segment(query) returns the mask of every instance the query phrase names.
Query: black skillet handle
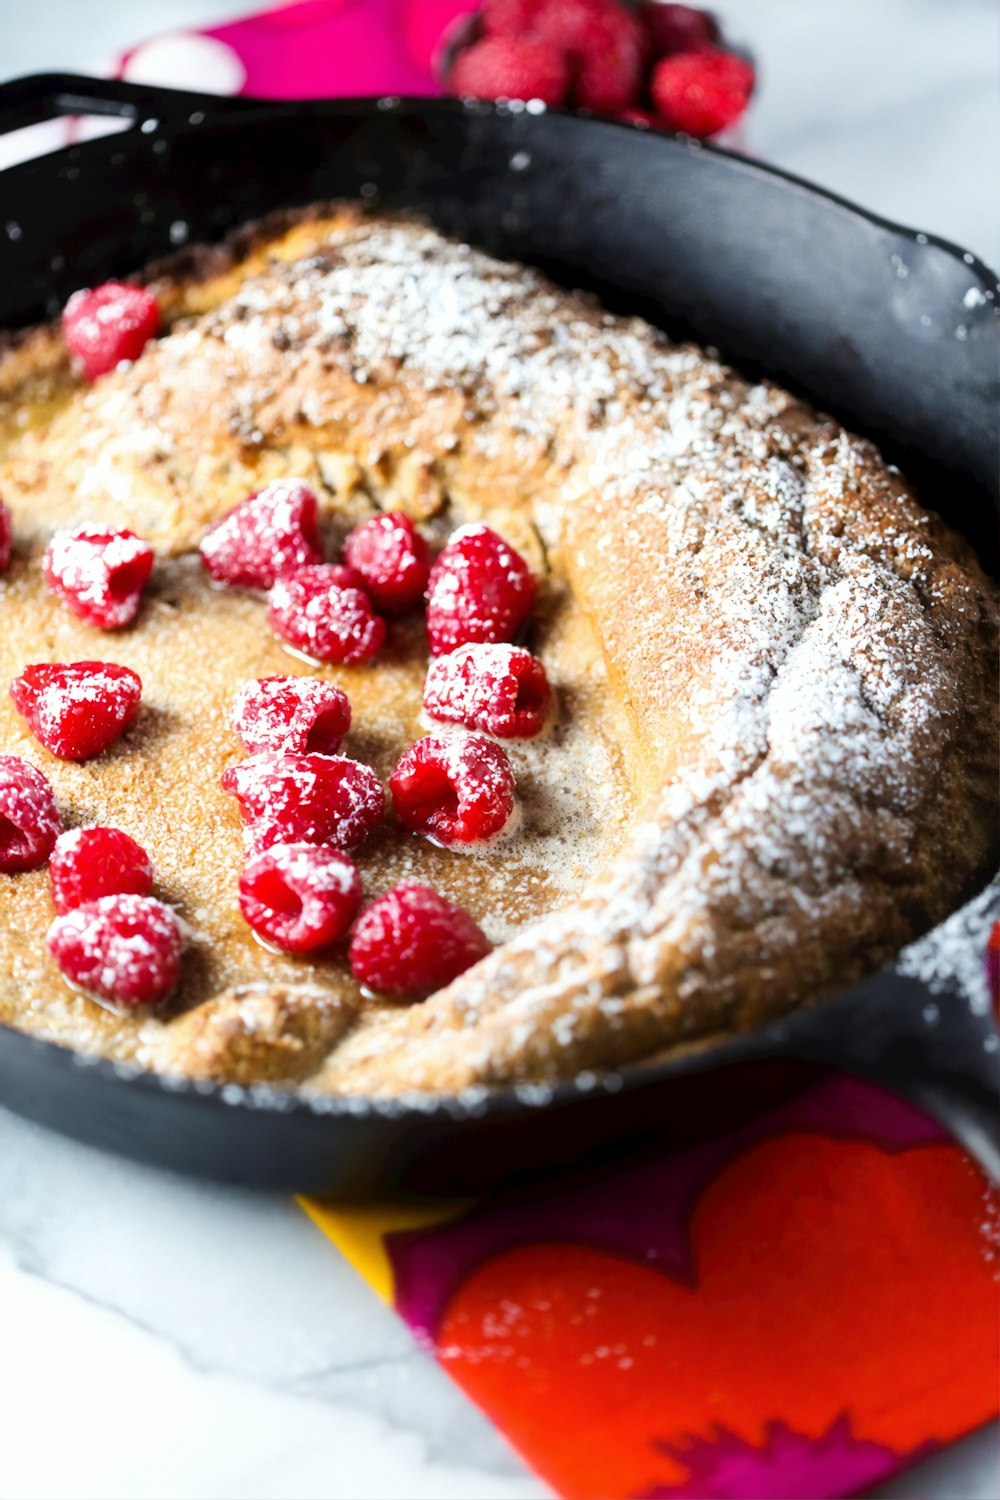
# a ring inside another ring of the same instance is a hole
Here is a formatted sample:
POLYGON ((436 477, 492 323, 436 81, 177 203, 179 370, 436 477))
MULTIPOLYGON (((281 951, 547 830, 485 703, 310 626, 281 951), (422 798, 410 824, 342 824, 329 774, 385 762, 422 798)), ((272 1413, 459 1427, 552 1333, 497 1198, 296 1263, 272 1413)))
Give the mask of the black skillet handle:
POLYGON ((188 123, 192 117, 245 106, 245 101, 229 97, 170 89, 73 74, 39 74, 22 77, 0 85, 0 135, 61 116, 80 115, 102 115, 140 122, 150 119, 175 124, 188 123))
POLYGON ((783 1023, 779 1046, 789 1054, 861 1074, 912 1100, 938 1119, 965 1147, 995 1183, 1000 1180, 1000 1044, 985 974, 985 950, 997 906, 996 882, 954 917, 902 954, 895 967, 875 975, 828 1002, 797 1013, 783 1023))

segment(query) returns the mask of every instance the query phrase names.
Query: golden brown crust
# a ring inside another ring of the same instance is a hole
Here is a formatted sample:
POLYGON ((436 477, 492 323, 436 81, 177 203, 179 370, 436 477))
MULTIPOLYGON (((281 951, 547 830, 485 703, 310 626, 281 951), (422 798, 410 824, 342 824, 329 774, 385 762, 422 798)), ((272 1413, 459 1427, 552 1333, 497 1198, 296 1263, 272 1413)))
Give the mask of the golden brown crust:
MULTIPOLYGON (((117 521, 135 526, 170 557, 189 552, 212 519, 271 475, 300 473, 320 486, 336 531, 375 501, 423 516, 486 517, 569 589, 598 641, 641 814, 625 853, 573 903, 510 940, 446 991, 410 1011, 360 1012, 309 1081, 323 1090, 388 1092, 565 1076, 720 1029, 749 1026, 823 988, 860 975, 947 912, 989 860, 992 845, 995 751, 994 596, 963 542, 924 510, 873 449, 770 385, 751 386, 696 348, 677 348, 639 321, 615 318, 523 269, 499 264, 414 225, 338 210, 331 218, 305 217, 268 249, 259 233, 243 247, 248 259, 197 259, 173 282, 174 309, 208 308, 150 348, 132 369, 106 377, 14 453, 4 480, 27 541, 39 545, 53 525, 92 518, 113 495, 117 521)), ((250 1050, 228 999, 171 1025, 152 1058, 194 1072, 209 1034, 216 1077, 276 1076, 302 1041, 280 1004, 250 1050)))
POLYGON ((213 997, 180 1018, 168 1029, 150 1057, 157 1071, 181 1074, 198 1080, 245 1085, 260 1082, 298 1082, 311 1075, 356 1019, 356 1009, 339 996, 315 987, 247 984, 213 997))

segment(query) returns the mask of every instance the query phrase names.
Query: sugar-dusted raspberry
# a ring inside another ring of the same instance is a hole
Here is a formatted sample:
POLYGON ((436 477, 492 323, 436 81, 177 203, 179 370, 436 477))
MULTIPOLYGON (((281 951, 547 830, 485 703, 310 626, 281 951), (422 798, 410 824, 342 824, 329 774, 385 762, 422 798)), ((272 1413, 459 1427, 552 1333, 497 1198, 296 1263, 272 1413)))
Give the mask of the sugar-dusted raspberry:
POLYGON ((444 987, 489 953, 491 944, 469 914, 430 888, 415 881, 404 881, 376 900, 363 913, 355 925, 349 952, 351 970, 359 982, 374 991, 397 997, 420 998, 444 987))
POLYGON ((492 644, 471 644, 431 661, 423 687, 423 708, 432 719, 458 723, 502 739, 534 737, 544 728, 550 699, 548 679, 542 662, 523 648, 504 643, 492 644))
POLYGON ((148 895, 153 883, 153 867, 144 849, 126 833, 114 827, 93 826, 72 829, 60 835, 51 854, 49 869, 53 900, 56 910, 62 913, 106 896, 123 894, 148 895))
POLYGON ((507 98, 528 100, 538 99, 551 106, 561 105, 567 97, 570 80, 570 69, 562 48, 550 42, 533 38, 513 39, 502 36, 486 36, 458 53, 452 68, 448 86, 457 95, 488 99, 507 98))
POLYGON ((49 588, 79 617, 92 626, 107 630, 119 629, 132 623, 138 612, 143 592, 153 567, 154 553, 150 545, 130 531, 83 527, 56 533, 51 540, 44 556, 44 574, 49 588))
POLYGON ((227 586, 258 590, 270 589, 279 576, 294 569, 323 562, 323 546, 319 531, 318 502, 315 495, 301 480, 280 480, 271 483, 232 508, 210 528, 202 541, 200 549, 203 564, 215 582, 227 586))
POLYGON ((752 92, 755 76, 753 66, 742 58, 721 49, 711 48, 664 58, 654 67, 651 89, 654 106, 663 124, 696 137, 707 137, 716 134, 735 122, 745 111, 752 92))
POLYGON ((290 676, 271 676, 246 682, 234 700, 231 711, 231 724, 249 755, 286 753, 334 755, 351 725, 351 706, 346 694, 334 685, 318 678, 290 676))
POLYGON ((40 867, 48 858, 63 827, 50 784, 43 774, 29 762, 18 756, 0 754, 0 873, 11 874, 40 867))
POLYGON ((6 571, 10 562, 13 544, 13 535, 11 518, 9 510, 0 499, 0 576, 6 571))
POLYGON ((381 783, 371 768, 347 758, 310 754, 258 755, 224 771, 221 780, 223 790, 237 798, 251 848, 256 852, 277 843, 327 844, 348 850, 361 842, 382 818, 386 799, 381 783))
POLYGON ((356 867, 348 855, 331 848, 302 843, 278 843, 251 858, 239 881, 239 904, 245 920, 263 940, 286 952, 303 953, 325 949, 345 936, 361 905, 362 887, 356 867))
POLYGON ((26 719, 35 737, 53 754, 64 760, 85 761, 102 753, 135 719, 143 690, 140 677, 129 668, 111 662, 85 661, 68 664, 45 663, 27 667, 10 685, 10 695, 19 713, 26 719))
POLYGON ((445 654, 465 644, 477 642, 510 641, 530 613, 537 587, 527 564, 496 532, 483 524, 471 524, 455 532, 433 566, 428 585, 427 629, 431 652, 435 655, 445 654))
POLYGON ((345 558, 361 575, 364 587, 376 608, 384 613, 400 613, 412 608, 422 601, 430 570, 429 548, 407 515, 393 512, 377 516, 359 526, 347 537, 344 547, 345 558))
POLYGON ((183 940, 181 928, 174 911, 155 898, 130 893, 104 896, 56 917, 48 931, 48 947, 68 982, 87 993, 126 1007, 152 1005, 164 998, 178 981, 183 940))
POLYGON ((515 780, 505 751, 498 745, 478 734, 459 738, 426 737, 406 749, 389 781, 396 816, 405 827, 444 846, 460 846, 483 842, 499 834, 509 822, 515 806, 515 780))
POLYGON ((678 53, 701 50, 716 45, 720 36, 718 23, 710 12, 689 5, 670 3, 665 0, 645 0, 639 10, 639 19, 645 32, 650 56, 655 59, 678 53))
POLYGON ((90 381, 114 369, 121 361, 134 361, 160 327, 160 312, 154 295, 147 289, 119 282, 110 281, 97 287, 81 290, 71 295, 62 315, 63 335, 69 352, 81 362, 84 376, 90 381))
POLYGON ((268 615, 273 631, 310 662, 359 664, 370 660, 382 645, 387 631, 384 620, 374 613, 366 593, 343 582, 345 570, 335 566, 318 565, 302 568, 278 579, 269 594, 268 615))

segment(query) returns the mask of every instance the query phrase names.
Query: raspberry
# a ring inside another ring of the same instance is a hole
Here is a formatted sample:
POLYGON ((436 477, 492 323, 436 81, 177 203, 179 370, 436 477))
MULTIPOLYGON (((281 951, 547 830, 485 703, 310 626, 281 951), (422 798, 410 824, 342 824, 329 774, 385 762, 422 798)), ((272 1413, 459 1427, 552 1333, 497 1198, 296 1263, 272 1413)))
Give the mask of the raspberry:
POLYGON ((508 644, 472 644, 431 661, 423 687, 423 706, 431 718, 458 723, 502 739, 531 737, 538 734, 544 726, 549 700, 549 687, 544 665, 527 650, 508 644))
POLYGON ((384 613, 402 613, 420 603, 427 584, 430 568, 429 549, 409 518, 402 513, 388 513, 373 518, 355 529, 347 538, 344 547, 345 558, 361 575, 364 587, 376 608, 384 613))
POLYGON ((640 8, 639 19, 645 31, 650 56, 655 59, 674 54, 711 48, 718 42, 720 34, 718 23, 711 13, 688 5, 668 3, 663 0, 646 0, 640 8))
POLYGON ((548 42, 531 39, 512 39, 501 36, 486 36, 458 54, 451 71, 450 89, 458 95, 489 99, 501 98, 538 99, 551 106, 557 106, 566 100, 570 79, 569 66, 560 48, 548 42))
POLYGON ((289 676, 272 676, 246 682, 233 701, 230 722, 248 754, 314 753, 332 756, 338 749, 351 724, 351 708, 347 696, 333 684, 316 678, 289 676))
POLYGON ((402 882, 369 906, 356 923, 349 954, 352 971, 359 982, 373 990, 393 996, 422 997, 446 986, 490 951, 491 944, 469 914, 428 887, 413 881, 402 882))
POLYGON ((300 480, 281 480, 269 484, 232 508, 211 527, 202 541, 200 549, 203 565, 218 584, 256 590, 269 590, 280 575, 294 569, 322 562, 324 556, 318 521, 318 502, 312 491, 300 480))
POLYGON ((152 897, 132 894, 107 895, 56 917, 48 931, 48 946, 66 980, 87 993, 126 1007, 150 1005, 162 999, 178 981, 183 940, 180 925, 172 909, 152 897))
POLYGON ((286 952, 304 953, 326 948, 345 936, 360 907, 362 892, 360 877, 351 858, 337 850, 300 843, 279 843, 254 856, 239 879, 240 908, 246 921, 263 940, 286 952))
POLYGON ((153 882, 153 867, 145 850, 127 834, 116 828, 96 826, 69 830, 58 838, 51 856, 49 870, 54 906, 62 913, 106 896, 123 894, 148 895, 153 882))
POLYGON ((42 773, 29 762, 17 756, 0 754, 0 873, 9 874, 35 869, 44 864, 51 852, 62 827, 51 786, 42 773))
POLYGON ((13 541, 12 524, 9 510, 0 500, 0 576, 4 573, 9 566, 12 550, 13 541))
POLYGON ((431 653, 443 655, 467 643, 509 641, 529 614, 535 598, 536 584, 526 562, 495 532, 481 524, 463 526, 453 536, 432 567, 427 592, 427 627, 431 653))
POLYGON ((754 84, 754 68, 743 59, 721 49, 706 49, 698 52, 680 54, 660 61, 653 71, 651 89, 655 108, 662 122, 672 128, 696 137, 706 137, 717 133, 735 122, 746 109, 754 84))
POLYGON ((406 749, 389 781, 396 815, 403 826, 444 846, 466 845, 485 841, 501 832, 511 817, 515 804, 515 780, 506 754, 500 746, 477 734, 462 739, 426 737, 406 749))
POLYGON ((373 770, 351 759, 313 754, 260 755, 224 771, 221 780, 223 790, 236 797, 255 853, 277 843, 328 844, 349 849, 360 843, 382 818, 385 802, 383 788, 373 770))
POLYGON ((121 361, 134 361, 161 326, 159 309, 154 295, 146 288, 110 281, 97 287, 78 291, 71 296, 62 315, 63 336, 69 352, 81 362, 84 376, 90 381, 114 369, 121 361))
POLYGON ((641 27, 631 12, 616 0, 547 0, 539 7, 533 22, 533 30, 538 37, 560 48, 575 68, 571 99, 575 105, 599 111, 614 112, 634 104, 638 96, 642 72, 645 41, 641 27))
POLYGON ((344 582, 345 570, 328 564, 301 568, 277 580, 269 595, 269 620, 273 631, 309 662, 358 664, 370 660, 382 645, 387 631, 384 620, 373 612, 368 597, 363 591, 344 582))
POLYGON ((66 665, 51 663, 30 666, 10 684, 10 695, 19 713, 26 719, 35 737, 54 755, 64 760, 85 761, 102 753, 135 718, 143 689, 139 675, 127 668, 110 662, 84 661, 66 665))
POLYGON ((90 625, 107 630, 118 629, 130 624, 138 613, 142 594, 153 567, 154 553, 151 546, 129 530, 105 530, 83 527, 75 530, 55 533, 46 550, 43 567, 47 585, 76 615, 90 625))
POLYGON ((504 36, 510 38, 518 38, 531 31, 534 19, 539 9, 539 0, 485 0, 478 17, 486 34, 504 36))

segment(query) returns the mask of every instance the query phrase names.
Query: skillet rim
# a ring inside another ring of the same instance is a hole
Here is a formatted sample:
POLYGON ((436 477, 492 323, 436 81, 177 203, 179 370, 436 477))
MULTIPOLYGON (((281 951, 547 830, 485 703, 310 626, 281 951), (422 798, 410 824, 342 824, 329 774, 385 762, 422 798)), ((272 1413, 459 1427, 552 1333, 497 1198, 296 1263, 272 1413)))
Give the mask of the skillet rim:
MULTIPOLYGON (((454 1123, 516 1115, 528 1110, 555 1110, 589 1095, 626 1093, 667 1080, 780 1053, 787 1045, 791 1018, 826 1012, 849 990, 839 989, 753 1030, 705 1038, 600 1074, 589 1071, 553 1084, 479 1085, 454 1093, 407 1091, 394 1096, 308 1094, 295 1085, 215 1083, 152 1070, 76 1050, 0 1022, 0 1049, 34 1055, 53 1067, 94 1073, 106 1085, 200 1100, 200 1108, 319 1118, 446 1119, 454 1123)), ((4 124, 4 113, 15 93, 71 97, 49 114, 83 112, 87 85, 102 100, 119 106, 99 113, 133 118, 134 126, 113 139, 142 147, 137 105, 145 103, 162 110, 157 132, 145 134, 145 141, 197 133, 203 128, 313 109, 326 115, 431 113, 466 121, 493 115, 531 120, 554 116, 585 129, 606 128, 632 132, 726 160, 749 178, 780 180, 803 195, 820 200, 922 250, 932 246, 961 264, 966 273, 977 278, 996 319, 1000 318, 1000 278, 983 259, 940 235, 897 223, 792 172, 678 132, 583 111, 517 107, 505 102, 409 95, 375 95, 283 100, 205 95, 156 85, 137 85, 80 74, 27 74, 0 85, 0 135, 19 126, 4 124), (205 109, 202 121, 173 118, 173 102, 182 100, 187 111, 205 109)), ((106 148, 108 136, 63 147, 2 170, 0 181, 31 173, 48 161, 106 148)), ((877 984, 896 973, 891 962, 863 982, 877 984)))

